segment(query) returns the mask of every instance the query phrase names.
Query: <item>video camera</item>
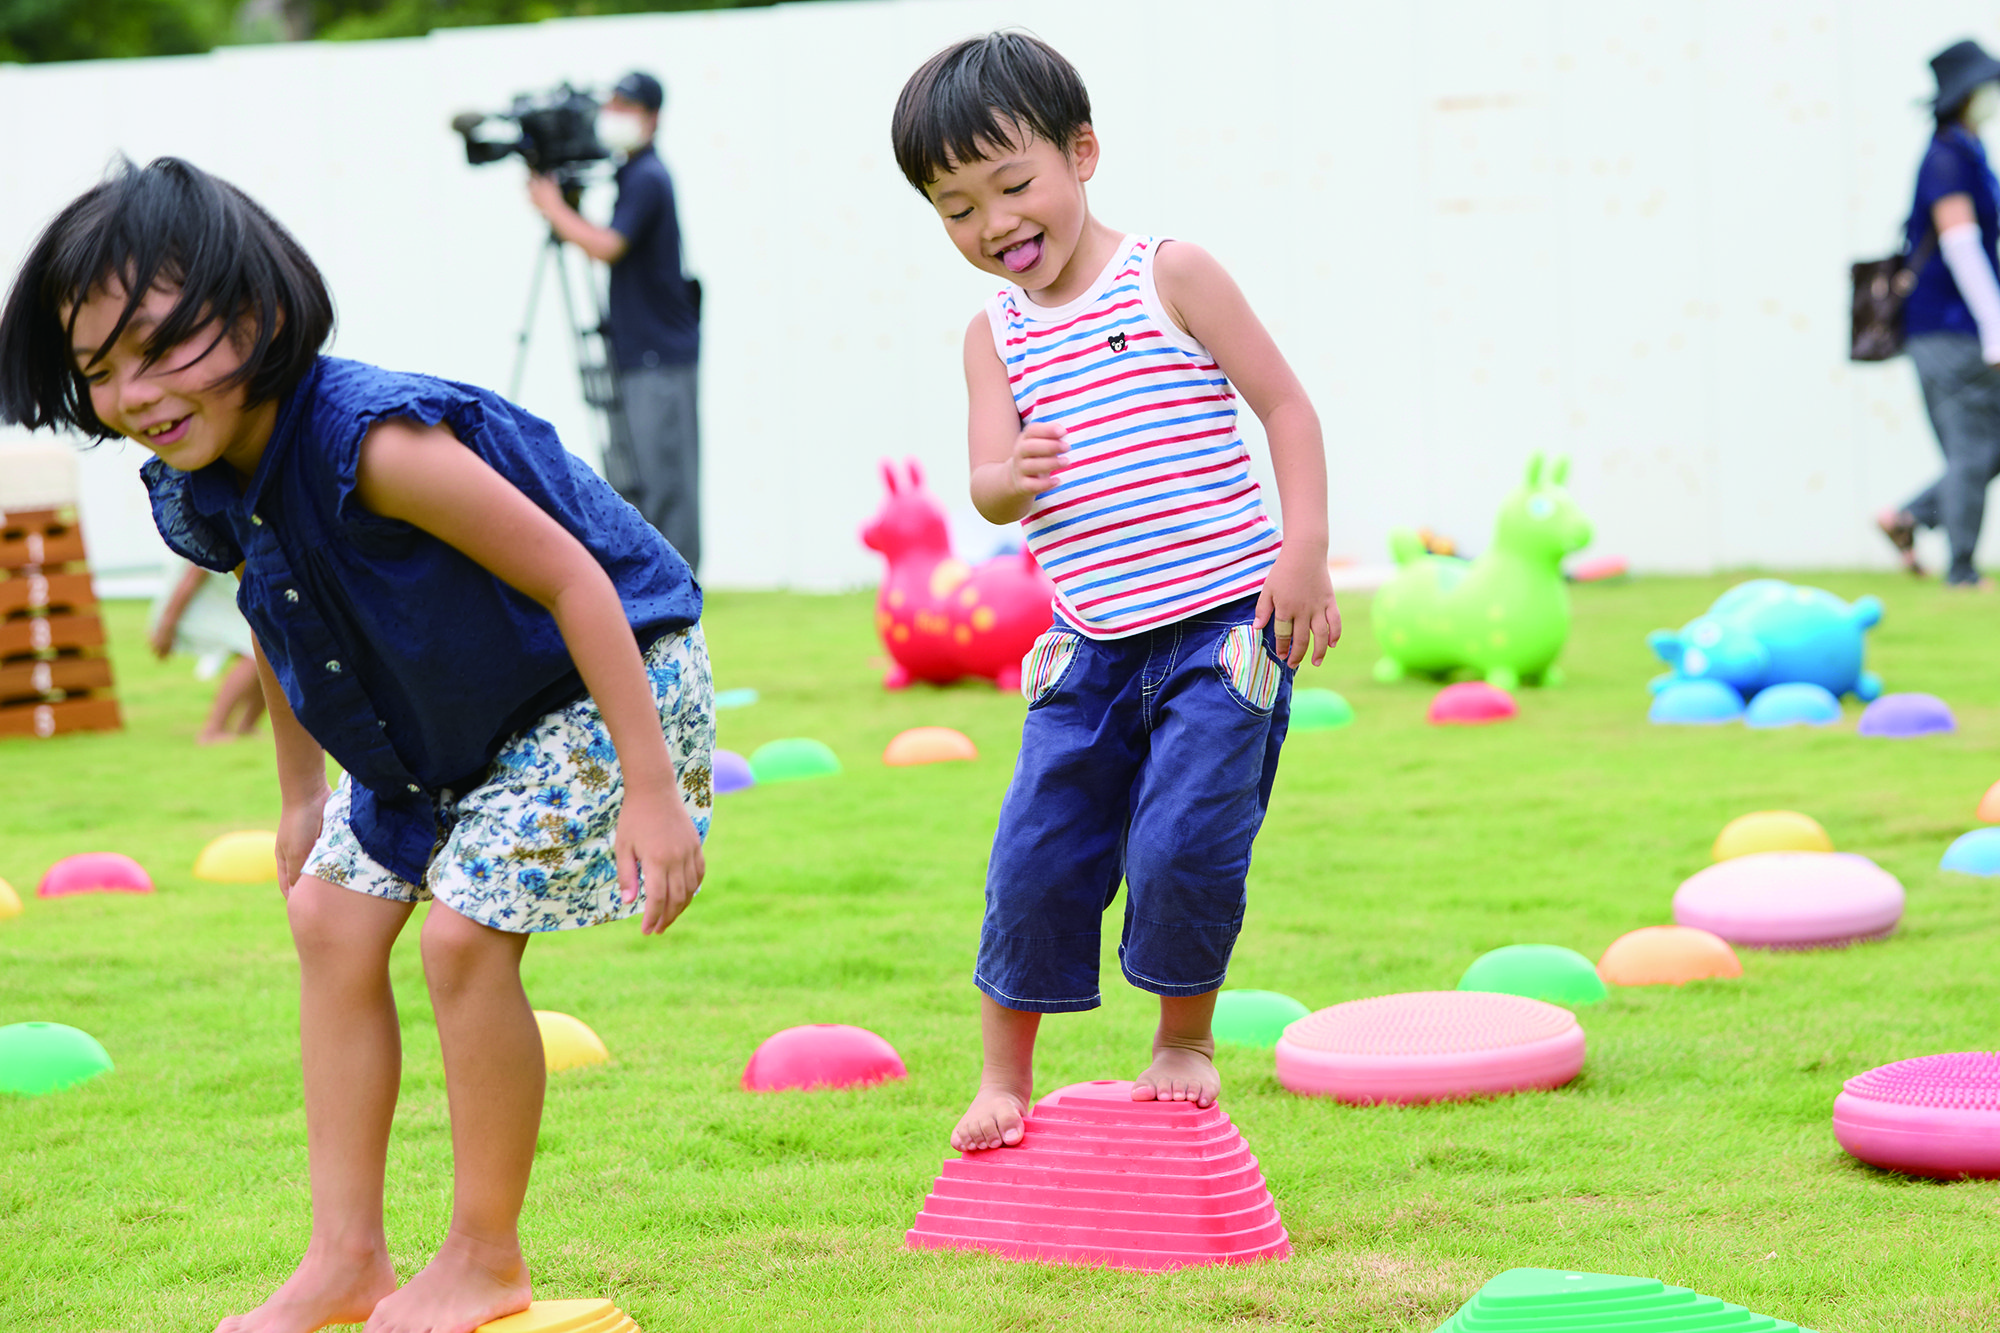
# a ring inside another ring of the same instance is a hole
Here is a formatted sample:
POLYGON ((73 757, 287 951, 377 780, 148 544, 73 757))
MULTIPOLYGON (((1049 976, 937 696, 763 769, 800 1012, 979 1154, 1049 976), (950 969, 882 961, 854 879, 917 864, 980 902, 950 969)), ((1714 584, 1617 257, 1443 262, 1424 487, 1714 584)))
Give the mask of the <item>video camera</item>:
POLYGON ((567 185, 576 183, 591 164, 607 160, 610 154, 598 140, 595 125, 599 104, 595 98, 564 83, 544 93, 518 95, 508 110, 495 113, 465 112, 452 118, 451 127, 464 138, 467 160, 471 165, 485 165, 517 153, 534 172, 550 175, 567 185), (512 122, 512 132, 497 126, 495 122, 512 122))

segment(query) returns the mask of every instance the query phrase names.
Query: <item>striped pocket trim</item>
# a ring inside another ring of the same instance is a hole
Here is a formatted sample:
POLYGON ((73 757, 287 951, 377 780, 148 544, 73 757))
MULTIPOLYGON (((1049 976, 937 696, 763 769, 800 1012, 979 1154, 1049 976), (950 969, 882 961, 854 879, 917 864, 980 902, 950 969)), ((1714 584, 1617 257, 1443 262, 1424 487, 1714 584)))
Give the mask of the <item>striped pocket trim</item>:
POLYGON ((1233 626, 1218 642, 1217 665, 1235 693, 1249 706, 1259 712, 1268 712, 1273 708, 1282 677, 1280 666, 1264 648, 1260 632, 1252 624, 1233 626))
POLYGON ((1040 635, 1022 661, 1021 674, 1021 692, 1030 705, 1042 702, 1056 687, 1066 673, 1078 650, 1080 636, 1066 631, 1051 630, 1040 635))

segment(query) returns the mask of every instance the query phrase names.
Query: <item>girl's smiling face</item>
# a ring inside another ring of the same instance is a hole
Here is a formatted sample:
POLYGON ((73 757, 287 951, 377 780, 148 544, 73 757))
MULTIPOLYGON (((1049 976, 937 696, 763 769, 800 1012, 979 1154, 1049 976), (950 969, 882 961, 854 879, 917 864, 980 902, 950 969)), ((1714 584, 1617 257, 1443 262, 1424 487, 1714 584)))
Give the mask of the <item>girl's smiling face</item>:
POLYGON ((129 300, 124 283, 111 276, 90 289, 78 307, 60 312, 66 321, 73 319, 71 350, 75 365, 88 384, 91 407, 103 425, 140 443, 176 470, 193 471, 221 459, 246 476, 253 472, 276 421, 277 403, 268 402, 247 410, 245 385, 223 383, 244 365, 245 351, 240 338, 226 335, 219 320, 209 320, 186 341, 166 349, 148 364, 148 338, 174 307, 179 292, 159 284, 150 289, 101 358, 98 353, 115 330, 129 300))
POLYGON ((990 145, 991 159, 966 162, 948 170, 926 190, 957 249, 974 267, 1017 284, 1034 295, 1052 294, 1045 304, 1059 304, 1077 294, 1063 289, 1095 275, 1070 272, 1090 220, 1083 186, 1095 172, 1100 149, 1091 126, 1081 126, 1067 151, 1023 131, 1010 143, 990 145))

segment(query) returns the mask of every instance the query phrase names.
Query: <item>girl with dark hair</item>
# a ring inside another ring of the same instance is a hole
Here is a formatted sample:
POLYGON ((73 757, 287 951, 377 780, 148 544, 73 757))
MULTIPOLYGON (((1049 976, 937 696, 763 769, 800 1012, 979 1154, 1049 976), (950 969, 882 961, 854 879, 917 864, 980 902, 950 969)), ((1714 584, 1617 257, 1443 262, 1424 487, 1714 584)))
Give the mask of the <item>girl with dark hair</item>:
POLYGON ((134 439, 154 454, 141 471, 166 544, 205 570, 237 572, 275 735, 282 804, 276 855, 301 971, 301 1037, 314 1231, 298 1270, 260 1307, 222 1323, 227 1333, 293 1333, 365 1319, 371 1333, 458 1332, 527 1307, 531 1290, 517 1232, 544 1098, 544 1054, 518 970, 528 935, 643 913, 642 935, 665 930, 699 889, 710 804, 712 684, 700 627, 701 594, 684 562, 632 508, 561 446, 550 426, 485 390, 321 356, 333 313, 322 279, 297 242, 239 190, 173 158, 124 167, 63 210, 34 244, 0 316, 0 421, 134 439), (398 1024, 388 973, 389 950, 419 900, 429 900, 421 947, 445 1063, 455 1163, 452 1221, 433 1261, 399 1290, 382 1227, 385 1160, 400 1071, 398 1024), (325 786, 326 754, 345 771, 336 791, 325 786))
POLYGON ((2000 63, 1969 39, 1949 47, 1931 61, 1938 87, 1933 106, 1937 125, 1918 172, 1905 243, 1920 265, 1904 309, 1905 348, 1917 371, 1927 411, 1945 458, 1944 476, 1900 508, 1883 512, 1876 521, 1911 573, 1922 574, 1913 546, 1917 529, 1944 527, 1950 543, 1950 563, 1943 580, 1948 588, 1992 587, 1973 567, 1988 487, 2000 470, 2000 296, 1995 244, 2000 243, 2000 190, 1978 134, 2000 111, 2000 63))

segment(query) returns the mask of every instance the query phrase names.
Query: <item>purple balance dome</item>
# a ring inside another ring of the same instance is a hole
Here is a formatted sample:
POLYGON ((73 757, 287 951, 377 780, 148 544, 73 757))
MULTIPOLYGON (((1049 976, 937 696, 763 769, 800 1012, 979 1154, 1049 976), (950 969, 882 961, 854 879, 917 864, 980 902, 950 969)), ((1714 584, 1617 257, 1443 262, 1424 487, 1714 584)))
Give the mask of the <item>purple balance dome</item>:
POLYGON ((1937 696, 1921 693, 1897 693, 1882 696, 1866 707, 1857 728, 1859 735, 1901 738, 1956 731, 1955 719, 1949 707, 1937 696))
POLYGON ((725 749, 716 749, 713 758, 713 788, 716 794, 725 794, 750 788, 756 785, 749 763, 741 754, 725 749))

